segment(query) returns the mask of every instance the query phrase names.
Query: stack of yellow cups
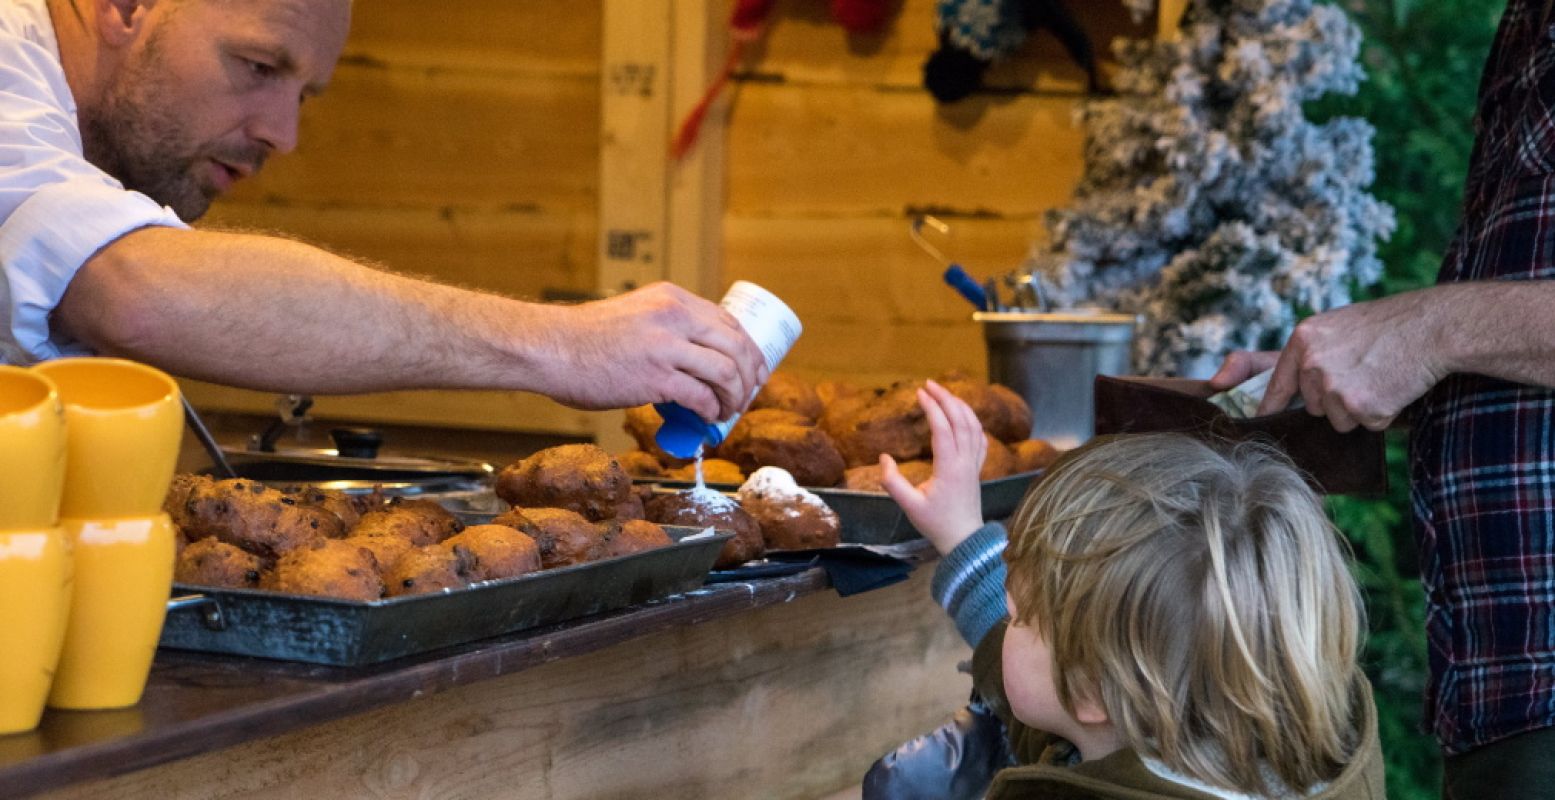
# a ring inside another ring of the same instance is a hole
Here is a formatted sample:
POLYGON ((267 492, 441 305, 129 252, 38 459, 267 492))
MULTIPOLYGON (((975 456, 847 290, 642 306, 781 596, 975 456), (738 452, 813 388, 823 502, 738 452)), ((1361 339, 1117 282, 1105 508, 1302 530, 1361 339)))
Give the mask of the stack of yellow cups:
POLYGON ((175 547, 173 526, 161 507, 175 467, 181 435, 183 415, 178 386, 167 374, 133 361, 103 358, 71 358, 42 363, 31 369, 54 383, 64 408, 67 448, 64 489, 59 511, 60 523, 73 554, 73 590, 64 644, 47 705, 67 709, 117 708, 137 704, 143 691, 159 637, 172 580, 175 547))
POLYGON ((60 653, 69 608, 71 563, 66 541, 58 525, 59 503, 65 472, 65 432, 61 406, 54 386, 46 377, 15 366, 0 366, 0 735, 30 730, 38 724, 60 653))

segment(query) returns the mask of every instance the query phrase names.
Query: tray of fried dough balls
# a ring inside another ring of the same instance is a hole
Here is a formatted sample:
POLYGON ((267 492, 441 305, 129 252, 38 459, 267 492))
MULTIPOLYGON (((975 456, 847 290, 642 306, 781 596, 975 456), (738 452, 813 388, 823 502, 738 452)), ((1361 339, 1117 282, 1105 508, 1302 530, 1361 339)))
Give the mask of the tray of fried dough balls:
POLYGON ((703 528, 663 526, 643 520, 640 491, 605 452, 588 445, 553 449, 519 463, 526 470, 506 472, 503 493, 514 507, 500 514, 457 515, 430 500, 355 496, 315 489, 286 491, 251 480, 178 475, 164 506, 180 531, 174 593, 189 595, 171 602, 161 641, 166 647, 346 666, 362 665, 625 607, 700 587, 732 535, 703 528))
MULTIPOLYGON (((919 537, 904 514, 881 487, 880 453, 890 454, 907 478, 918 485, 933 476, 928 422, 915 396, 924 381, 904 381, 886 387, 866 388, 842 380, 811 383, 789 372, 775 372, 723 442, 704 457, 702 468, 706 486, 732 494, 762 467, 778 467, 791 475, 795 483, 825 503, 840 518, 843 542, 874 545, 892 544, 919 537)), ((1001 519, 1014 511, 1028 486, 1061 453, 1045 440, 1030 437, 1033 415, 1027 403, 1010 389, 951 372, 935 380, 972 407, 988 436, 988 453, 982 472, 983 515, 988 519, 1001 519)), ((638 482, 657 486, 661 492, 678 492, 695 483, 695 465, 664 452, 653 439, 662 420, 651 405, 628 410, 625 426, 638 448, 617 456, 621 464, 638 482)))

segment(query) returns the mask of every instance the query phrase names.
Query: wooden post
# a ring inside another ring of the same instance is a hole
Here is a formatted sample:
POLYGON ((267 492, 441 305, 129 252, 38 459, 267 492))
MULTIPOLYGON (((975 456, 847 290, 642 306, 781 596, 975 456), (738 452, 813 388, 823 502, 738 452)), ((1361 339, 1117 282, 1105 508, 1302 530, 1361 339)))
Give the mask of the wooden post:
POLYGON ((602 294, 612 294, 650 283, 664 277, 667 233, 668 142, 671 123, 670 90, 672 62, 672 0, 604 0, 601 99, 599 270, 598 288, 602 294))
POLYGON ((679 164, 670 162, 669 144, 681 119, 696 105, 722 65, 728 35, 721 4, 707 0, 604 0, 600 168, 599 291, 611 294, 658 280, 669 280, 710 297, 721 292, 719 237, 722 219, 722 166, 726 103, 719 103, 706 115, 696 146, 679 164))
MULTIPOLYGON (((722 243, 725 145, 730 94, 736 89, 732 82, 704 116, 700 134, 693 148, 670 169, 667 279, 713 300, 721 296, 727 282, 722 273, 722 243)), ((705 90, 721 71, 728 47, 728 24, 723 3, 706 0, 674 0, 672 112, 671 137, 683 118, 700 102, 705 90)))
MULTIPOLYGON (((714 300, 721 291, 722 167, 725 106, 720 103, 707 114, 695 149, 679 164, 671 163, 668 147, 681 118, 697 103, 722 62, 726 33, 721 4, 710 0, 603 0, 598 268, 597 291, 606 296, 665 279, 714 300)), ((595 438, 612 453, 631 446, 621 429, 621 413, 596 414, 595 438)))

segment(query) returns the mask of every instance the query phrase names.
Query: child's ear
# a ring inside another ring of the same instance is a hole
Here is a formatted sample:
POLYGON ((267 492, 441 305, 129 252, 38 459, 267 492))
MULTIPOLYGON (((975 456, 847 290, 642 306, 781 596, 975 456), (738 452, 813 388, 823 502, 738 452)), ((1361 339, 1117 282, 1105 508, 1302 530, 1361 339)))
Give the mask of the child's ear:
POLYGON ((1088 725, 1098 725, 1110 723, 1110 718, 1105 708, 1100 701, 1091 697, 1092 692, 1083 692, 1076 696, 1073 703, 1075 718, 1078 722, 1088 725))

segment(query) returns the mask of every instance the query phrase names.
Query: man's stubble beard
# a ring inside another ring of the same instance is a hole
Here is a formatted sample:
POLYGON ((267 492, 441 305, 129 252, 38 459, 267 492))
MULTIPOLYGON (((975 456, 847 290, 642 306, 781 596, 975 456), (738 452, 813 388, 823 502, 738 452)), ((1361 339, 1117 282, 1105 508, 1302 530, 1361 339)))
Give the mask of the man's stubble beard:
POLYGON ((188 134, 173 117, 167 105, 157 99, 175 96, 177 92, 163 67, 155 33, 137 62, 116 73, 95 113, 81 113, 80 120, 86 159, 118 180, 128 189, 143 193, 160 204, 170 207, 183 221, 192 222, 205 214, 214 198, 194 175, 199 148, 191 143, 188 134))

